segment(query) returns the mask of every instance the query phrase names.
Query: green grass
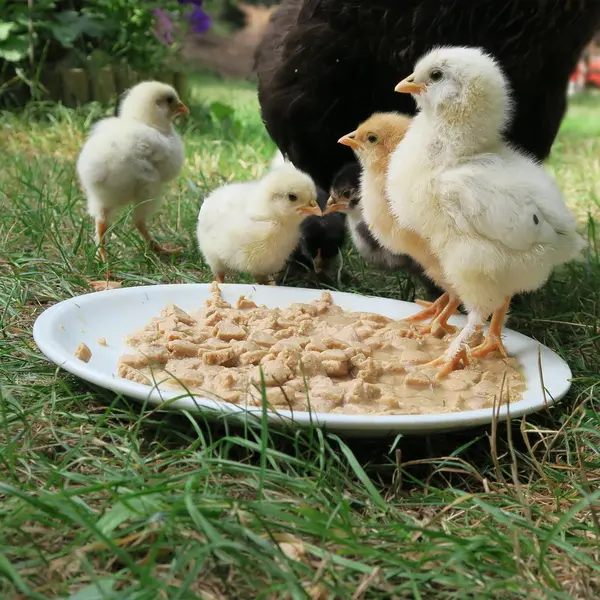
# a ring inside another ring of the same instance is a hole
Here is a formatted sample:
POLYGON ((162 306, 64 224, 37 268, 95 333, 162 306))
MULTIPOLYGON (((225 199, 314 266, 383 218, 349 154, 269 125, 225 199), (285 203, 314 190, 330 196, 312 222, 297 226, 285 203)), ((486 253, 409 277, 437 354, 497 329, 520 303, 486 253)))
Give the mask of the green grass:
MULTIPOLYGON (((504 426, 430 437, 377 440, 345 440, 319 431, 278 433, 259 426, 235 429, 207 424, 187 414, 176 415, 154 412, 78 380, 45 361, 30 337, 34 319, 49 305, 87 290, 86 283, 103 275, 95 259, 92 226, 74 176, 74 163, 86 129, 102 112, 91 107, 76 112, 38 107, 19 115, 1 115, 0 231, 0 599, 42 598, 168 600, 206 599, 511 598, 597 598, 600 594, 599 526, 600 474, 600 342, 598 331, 600 271, 595 243, 587 261, 558 272, 543 291, 524 300, 514 309, 511 327, 535 337, 569 360, 575 379, 569 398, 547 412, 504 426)), ((253 88, 204 78, 193 89, 194 116, 184 126, 187 162, 183 176, 170 188, 167 204, 151 225, 158 239, 186 245, 184 256, 162 261, 146 249, 124 215, 110 241, 111 269, 124 285, 209 281, 209 273, 195 249, 194 228, 201 197, 223 181, 257 177, 263 172, 274 150, 260 120, 253 88), (234 119, 219 121, 209 109, 211 102, 227 102, 235 108, 234 119)), ((600 101, 587 97, 573 102, 549 163, 586 230, 594 238, 600 149, 600 101)), ((412 299, 415 287, 401 276, 371 272, 347 249, 345 258, 346 290, 412 299)))

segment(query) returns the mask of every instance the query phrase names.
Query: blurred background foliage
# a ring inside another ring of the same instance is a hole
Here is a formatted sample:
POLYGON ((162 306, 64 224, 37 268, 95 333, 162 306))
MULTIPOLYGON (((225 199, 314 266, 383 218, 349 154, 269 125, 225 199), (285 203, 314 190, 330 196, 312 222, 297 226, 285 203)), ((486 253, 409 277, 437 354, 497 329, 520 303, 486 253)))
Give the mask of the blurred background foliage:
MULTIPOLYGON (((189 34, 201 35, 209 29, 220 35, 231 35, 245 26, 246 15, 237 0, 84 0, 0 0, 0 106, 10 106, 24 89, 36 100, 44 97, 43 85, 39 86, 41 73, 71 67, 85 67, 93 54, 103 53, 110 61, 125 63, 140 73, 157 69, 173 60, 179 53, 189 34), (202 21, 202 12, 207 17, 202 21), (160 27, 166 23, 166 30, 160 27)), ((248 0, 243 4, 269 6, 276 4, 276 0, 248 0)))

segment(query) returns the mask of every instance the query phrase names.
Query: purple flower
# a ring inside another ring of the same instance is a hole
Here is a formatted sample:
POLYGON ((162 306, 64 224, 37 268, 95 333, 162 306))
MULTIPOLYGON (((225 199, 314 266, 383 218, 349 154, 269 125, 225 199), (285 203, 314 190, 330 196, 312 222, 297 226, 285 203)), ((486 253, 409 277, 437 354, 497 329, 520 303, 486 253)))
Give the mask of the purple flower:
POLYGON ((189 21, 191 25, 191 30, 195 33, 201 34, 206 32, 210 27, 211 23, 211 19, 209 15, 203 11, 203 9, 199 7, 195 7, 192 12, 189 18, 189 21))
POLYGON ((163 9, 156 9, 152 12, 157 18, 155 29, 155 36, 165 45, 170 47, 173 43, 173 24, 163 9))
POLYGON ((188 20, 191 26, 191 30, 192 32, 201 34, 206 32, 210 28, 211 22, 211 18, 202 8, 203 0, 179 0, 179 4, 192 4, 193 8, 188 16, 188 20))

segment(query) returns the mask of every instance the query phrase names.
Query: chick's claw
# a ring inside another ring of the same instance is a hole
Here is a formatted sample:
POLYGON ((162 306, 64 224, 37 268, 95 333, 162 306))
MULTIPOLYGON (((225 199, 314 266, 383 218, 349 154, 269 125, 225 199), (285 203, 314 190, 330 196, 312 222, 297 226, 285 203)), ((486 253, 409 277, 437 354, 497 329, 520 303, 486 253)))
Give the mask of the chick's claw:
POLYGON ((429 333, 435 337, 441 338, 446 334, 453 334, 457 329, 453 326, 448 324, 448 320, 452 314, 454 314, 460 304, 460 300, 454 297, 452 298, 449 297, 448 301, 439 315, 435 316, 429 324, 421 329, 421 333, 429 333))
POLYGON ((453 326, 447 323, 447 320, 440 317, 443 315, 440 315, 431 321, 429 325, 424 326, 418 330, 423 335, 429 334, 437 338, 441 338, 448 334, 452 334, 456 332, 456 327, 453 326))
POLYGON ((508 354, 500 336, 494 333, 489 333, 481 344, 473 349, 471 353, 472 356, 478 358, 482 358, 495 351, 498 351, 503 358, 508 358, 508 354))
POLYGON ((450 358, 446 355, 444 355, 430 362, 426 363, 421 366, 430 366, 441 367, 436 375, 436 379, 439 380, 448 376, 451 372, 460 368, 464 368, 470 364, 470 358, 466 347, 462 346, 454 356, 450 358))
POLYGON ((151 240, 150 243, 151 250, 158 254, 173 255, 179 254, 184 251, 182 247, 172 248, 168 246, 164 246, 153 240, 151 240))
POLYGON ((448 303, 449 301, 449 293, 444 293, 435 301, 421 311, 405 319, 406 321, 410 322, 421 321, 430 318, 434 319, 440 315, 448 303))

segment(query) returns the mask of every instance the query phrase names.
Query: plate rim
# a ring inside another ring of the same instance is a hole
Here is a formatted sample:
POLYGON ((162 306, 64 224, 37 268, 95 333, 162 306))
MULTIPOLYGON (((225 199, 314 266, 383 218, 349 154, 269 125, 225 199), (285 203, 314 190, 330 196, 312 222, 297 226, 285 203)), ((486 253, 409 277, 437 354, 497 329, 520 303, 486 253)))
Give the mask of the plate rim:
MULTIPOLYGON (((169 289, 176 293, 178 289, 198 287, 202 289, 210 289, 211 282, 162 284, 134 286, 96 292, 90 292, 65 299, 47 308, 36 318, 33 328, 33 338, 38 348, 47 359, 62 369, 87 382, 134 400, 155 406, 166 402, 165 410, 187 410, 200 413, 211 411, 220 416, 244 417, 250 415, 262 417, 263 407, 245 407, 176 390, 171 392, 116 377, 111 378, 93 369, 86 368, 86 364, 73 356, 67 356, 52 336, 48 336, 60 313, 72 305, 86 304, 103 294, 103 299, 110 295, 147 294, 150 289, 155 291, 169 289), (182 406, 182 401, 193 406, 182 406)), ((298 426, 312 425, 338 430, 403 431, 407 432, 457 430, 493 423, 494 419, 499 422, 538 412, 555 404, 565 397, 572 385, 572 372, 569 364, 554 351, 536 340, 518 332, 507 328, 510 332, 537 344, 540 353, 553 355, 563 366, 568 374, 564 388, 554 397, 548 391, 544 394, 540 382, 540 398, 538 402, 523 400, 496 408, 494 418, 494 407, 467 411, 411 415, 381 415, 330 413, 282 410, 266 410, 268 421, 289 423, 298 426)), ((315 288, 300 288, 288 286, 262 286, 258 284, 236 283, 218 284, 225 291, 233 288, 250 290, 260 288, 280 289, 295 292, 319 294, 329 291, 333 298, 347 296, 370 300, 383 300, 420 309, 416 303, 380 296, 366 295, 315 288)))

